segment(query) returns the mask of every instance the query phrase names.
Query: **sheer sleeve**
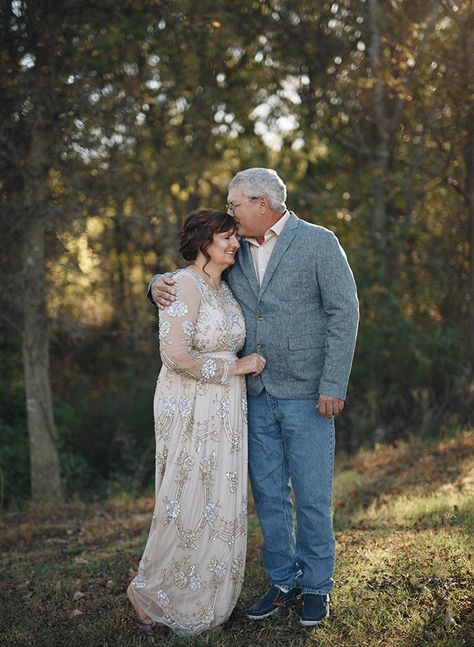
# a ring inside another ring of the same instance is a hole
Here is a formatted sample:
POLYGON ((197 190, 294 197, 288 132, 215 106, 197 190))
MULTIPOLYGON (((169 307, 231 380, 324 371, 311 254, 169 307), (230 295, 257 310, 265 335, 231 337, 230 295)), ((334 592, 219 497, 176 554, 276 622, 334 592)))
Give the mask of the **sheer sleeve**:
POLYGON ((163 364, 175 372, 186 374, 198 380, 213 383, 226 384, 233 373, 234 362, 215 357, 211 354, 202 353, 194 348, 194 339, 201 298, 201 292, 195 280, 188 273, 180 273, 175 275, 176 283, 176 300, 169 306, 160 312, 160 353, 163 364))

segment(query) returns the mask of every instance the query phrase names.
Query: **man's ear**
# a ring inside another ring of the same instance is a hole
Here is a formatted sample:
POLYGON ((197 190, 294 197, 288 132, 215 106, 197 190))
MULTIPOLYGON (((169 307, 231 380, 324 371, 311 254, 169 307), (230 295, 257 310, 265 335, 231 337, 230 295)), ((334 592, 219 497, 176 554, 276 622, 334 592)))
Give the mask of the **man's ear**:
POLYGON ((259 208, 262 213, 263 213, 271 208, 271 206, 268 197, 264 195, 259 198, 259 208))

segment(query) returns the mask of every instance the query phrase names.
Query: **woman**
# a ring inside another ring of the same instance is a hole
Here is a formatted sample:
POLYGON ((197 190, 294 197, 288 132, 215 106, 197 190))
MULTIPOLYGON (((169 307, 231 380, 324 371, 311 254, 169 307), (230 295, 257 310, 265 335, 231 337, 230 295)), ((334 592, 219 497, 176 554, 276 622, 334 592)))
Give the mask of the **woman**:
POLYGON ((222 272, 233 265, 239 247, 233 217, 211 209, 192 212, 186 219, 182 228, 180 251, 189 265, 176 273, 176 300, 160 314, 160 351, 163 364, 158 380, 154 403, 156 446, 156 498, 150 533, 138 571, 127 592, 140 617, 140 626, 149 630, 154 622, 165 624, 178 634, 187 635, 197 634, 226 622, 239 596, 245 566, 247 461, 245 374, 259 375, 265 365, 265 359, 256 353, 238 359, 236 353, 244 346, 245 326, 242 313, 228 286, 221 278, 222 272))

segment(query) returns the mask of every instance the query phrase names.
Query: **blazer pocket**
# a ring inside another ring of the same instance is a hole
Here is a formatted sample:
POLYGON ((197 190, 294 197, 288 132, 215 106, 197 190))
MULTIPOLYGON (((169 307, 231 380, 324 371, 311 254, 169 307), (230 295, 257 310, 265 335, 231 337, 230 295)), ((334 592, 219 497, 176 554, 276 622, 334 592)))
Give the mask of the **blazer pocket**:
POLYGON ((304 350, 314 348, 324 348, 325 344, 325 339, 324 335, 316 333, 309 333, 307 334, 299 335, 289 338, 288 342, 288 346, 290 350, 304 350))

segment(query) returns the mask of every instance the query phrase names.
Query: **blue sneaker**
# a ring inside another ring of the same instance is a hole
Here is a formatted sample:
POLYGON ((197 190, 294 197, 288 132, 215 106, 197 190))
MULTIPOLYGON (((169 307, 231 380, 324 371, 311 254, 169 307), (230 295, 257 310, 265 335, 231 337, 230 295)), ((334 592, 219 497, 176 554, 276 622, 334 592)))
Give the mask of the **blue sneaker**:
POLYGON ((329 595, 308 594, 308 593, 303 595, 303 601, 300 622, 303 626, 315 626, 321 624, 323 620, 329 617, 329 595))
POLYGON ((253 604, 246 612, 247 617, 253 620, 259 620, 279 612, 280 608, 284 606, 289 602, 297 597, 301 594, 301 589, 296 587, 285 593, 281 589, 274 585, 273 585, 268 592, 253 604))

